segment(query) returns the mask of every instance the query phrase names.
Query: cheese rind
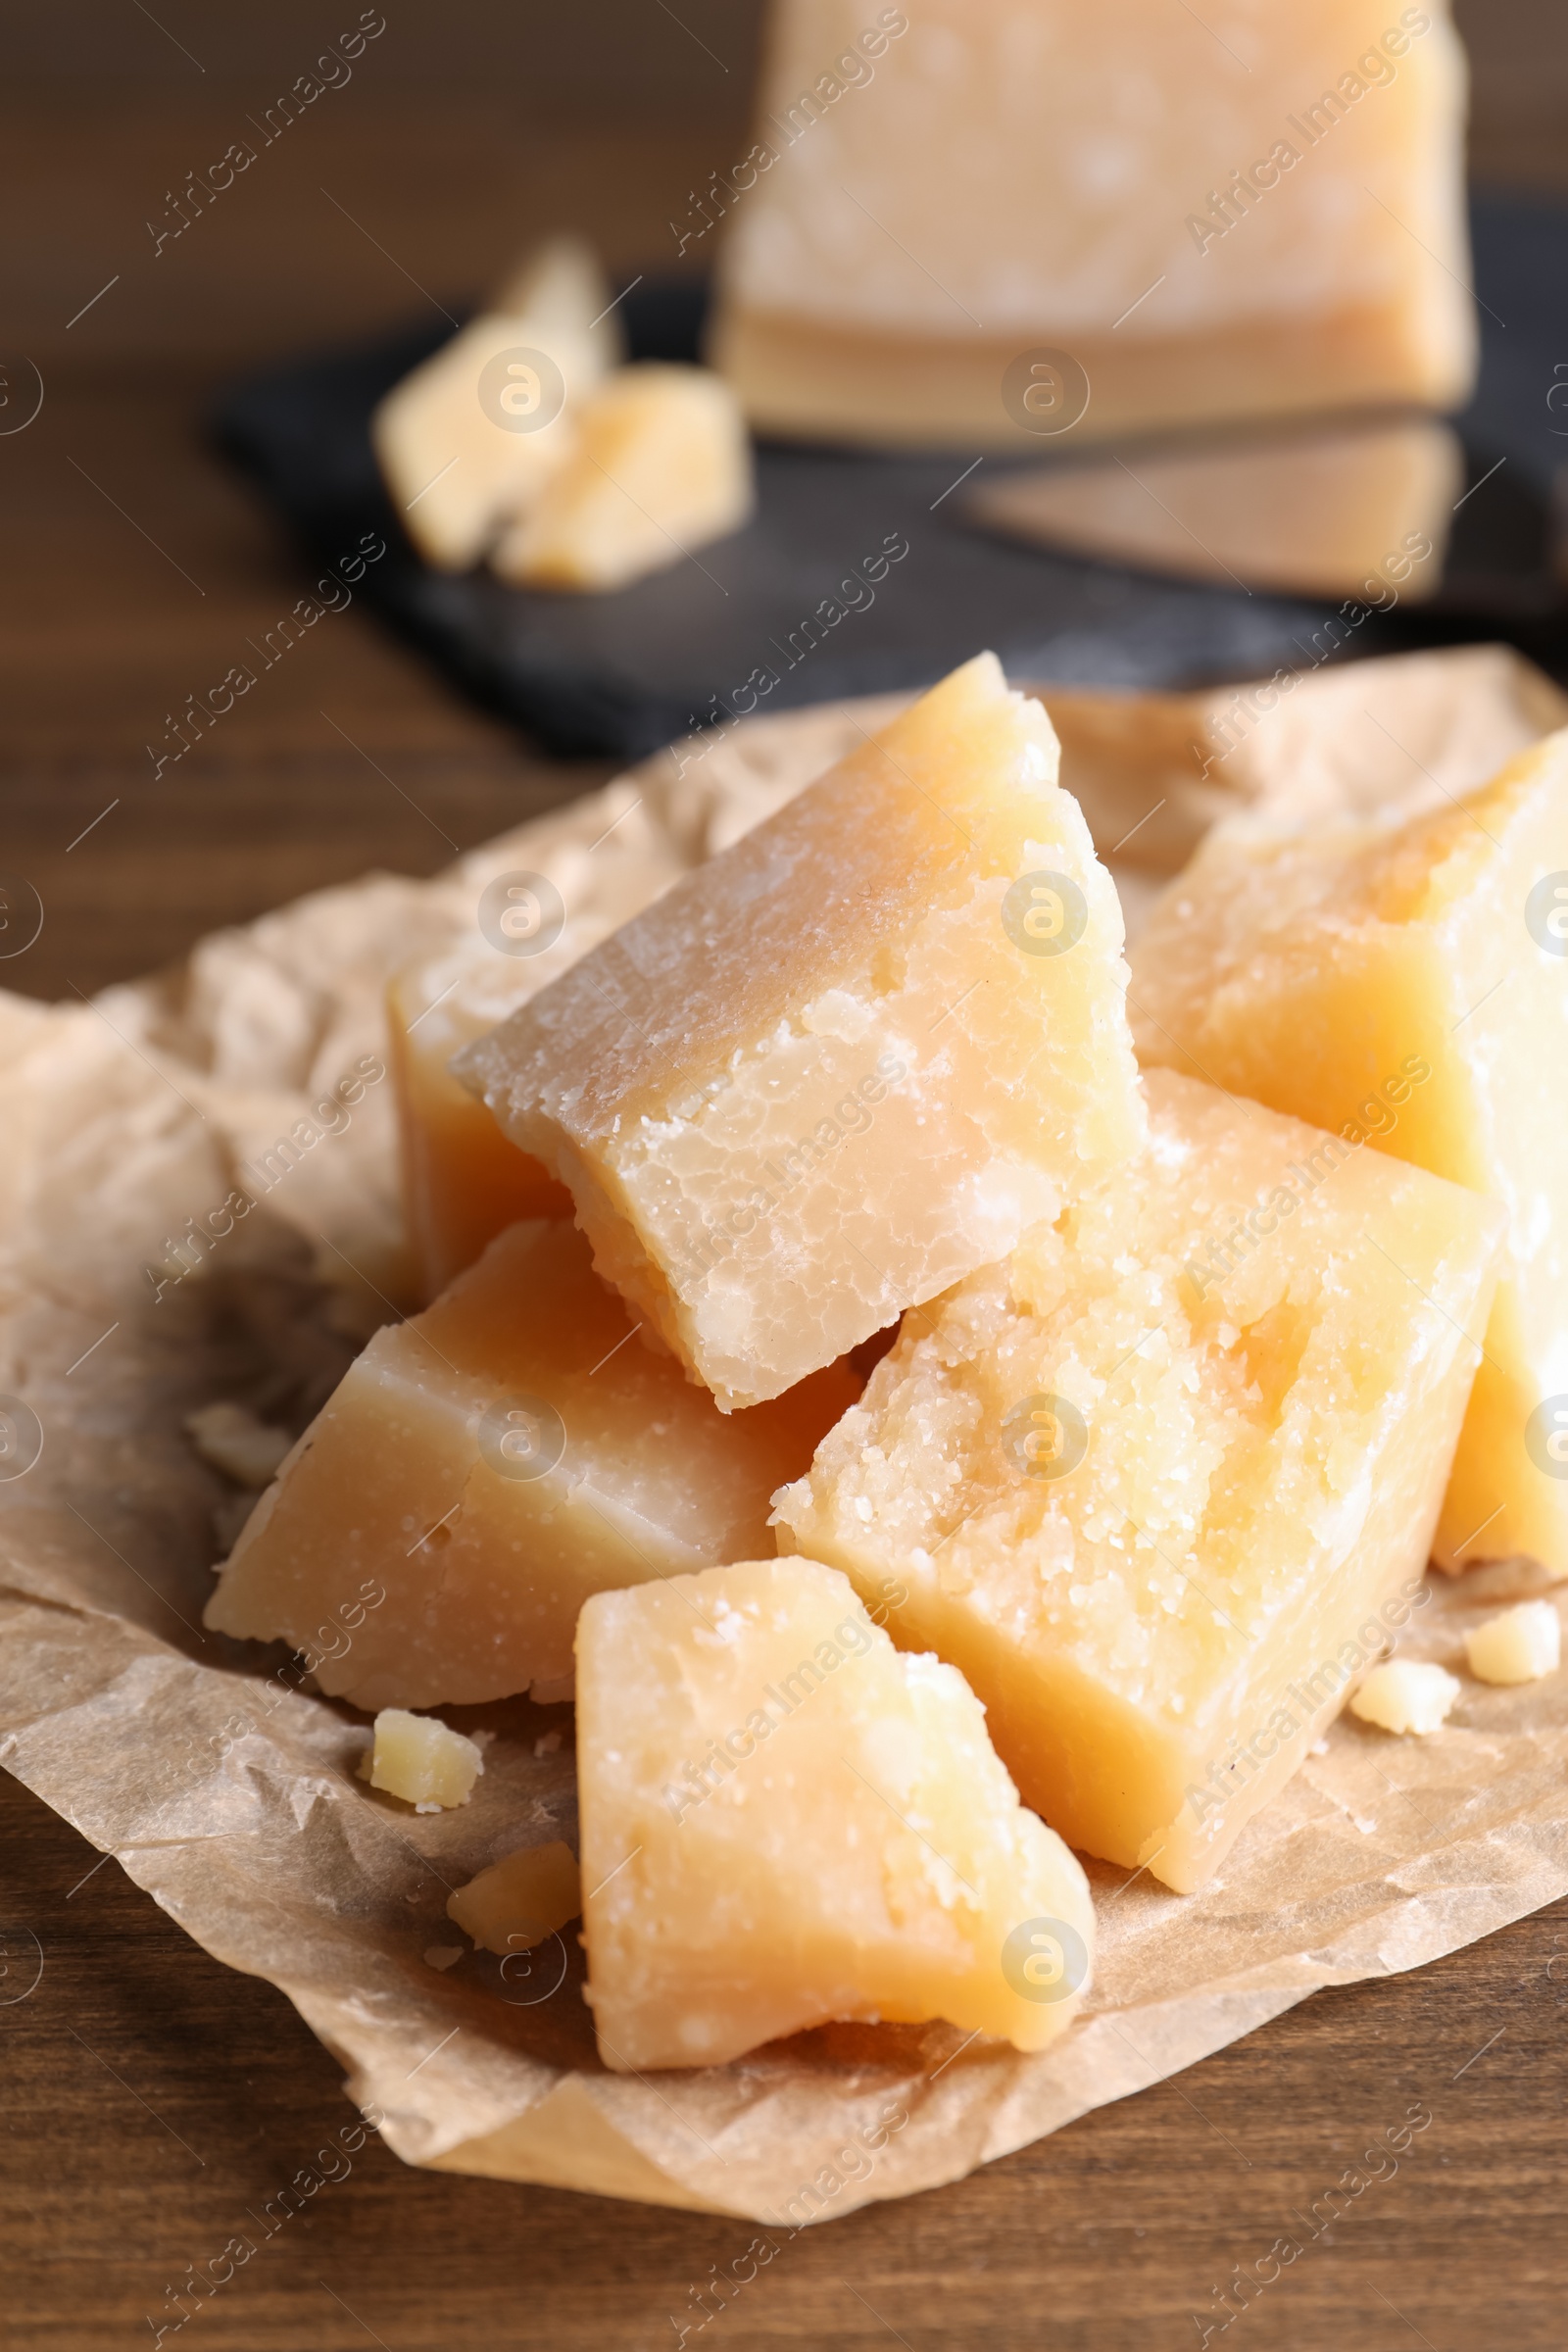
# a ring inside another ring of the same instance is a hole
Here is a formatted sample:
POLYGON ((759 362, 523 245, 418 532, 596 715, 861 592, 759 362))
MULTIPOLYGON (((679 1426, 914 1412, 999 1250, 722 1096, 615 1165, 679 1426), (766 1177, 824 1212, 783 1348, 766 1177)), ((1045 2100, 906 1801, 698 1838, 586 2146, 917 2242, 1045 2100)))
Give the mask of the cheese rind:
POLYGON ((1492 1285, 1499 1213, 1470 1192, 1366 1152, 1325 1169, 1322 1135, 1167 1072, 1151 1073, 1149 1154, 906 1326, 859 1402, 822 1443, 808 1475, 775 1498, 781 1544, 838 1564, 867 1592, 891 1575, 907 1590, 887 1620, 897 1641, 952 1659, 986 1705, 992 1738, 1026 1797, 1072 1844, 1189 1891, 1212 1871, 1251 1814, 1292 1771, 1417 1591, 1476 1357, 1492 1285), (1230 1272, 1206 1272, 1205 1242, 1229 1234, 1230 1272))
POLYGON ((1102 17, 1056 0, 931 0, 919 10, 882 12, 901 25, 871 61, 854 56, 862 21, 845 0, 776 0, 757 135, 768 165, 736 202, 727 231, 712 350, 760 428, 865 442, 1046 448, 1002 386, 1020 357, 1061 355, 1087 374, 1091 397, 1072 438, 1391 402, 1459 406, 1475 369, 1462 183, 1464 59, 1442 1, 1397 15, 1384 0, 1328 0, 1308 10, 1244 4, 1220 27, 1160 0, 1131 0, 1108 40, 1102 17))
POLYGON ((1056 743, 1041 706, 1007 691, 992 655, 964 665, 763 824, 684 881, 454 1063, 513 1140, 568 1184, 599 1266, 728 1410, 777 1395, 970 1269, 1004 1253, 1023 1230, 1138 1148, 1143 1121, 1122 1006, 1121 911, 1077 805, 1055 786, 1056 743))
POLYGON ((645 1348, 619 1299, 593 1274, 584 1239, 566 1222, 514 1226, 430 1309, 371 1339, 247 1523, 206 1611, 206 1624, 223 1633, 311 1646, 319 1687, 365 1707, 471 1703, 530 1689, 546 1698, 569 1695, 574 1620, 588 1593, 752 1553, 764 1541, 769 1491, 799 1466, 858 1391, 851 1373, 834 1369, 740 1422, 726 1421, 670 1358, 645 1348))
POLYGON ((1524 1553, 1568 1568, 1568 1463, 1558 1427, 1568 1428, 1568 1219, 1558 1105, 1543 1075, 1568 1048, 1568 942, 1558 936, 1558 885, 1568 868, 1568 729, 1518 756, 1488 787, 1403 824, 1235 820, 1215 829, 1155 909, 1138 943, 1131 1000, 1143 1058, 1190 1071, 1359 1143, 1494 1196, 1508 1211, 1508 1250, 1436 1544, 1440 1565, 1524 1553))
POLYGON ((840 1575, 812 1561, 760 1560, 590 1600, 579 1623, 577 1750, 590 1999, 604 2064, 617 2071, 725 2063, 765 2041, 836 2019, 947 2022, 1038 2050, 1071 2021, 1089 1974, 1095 1926, 1084 1871, 1060 1840, 1022 1806, 988 1739, 983 1711, 956 1672, 933 1658, 900 1656, 840 1575))

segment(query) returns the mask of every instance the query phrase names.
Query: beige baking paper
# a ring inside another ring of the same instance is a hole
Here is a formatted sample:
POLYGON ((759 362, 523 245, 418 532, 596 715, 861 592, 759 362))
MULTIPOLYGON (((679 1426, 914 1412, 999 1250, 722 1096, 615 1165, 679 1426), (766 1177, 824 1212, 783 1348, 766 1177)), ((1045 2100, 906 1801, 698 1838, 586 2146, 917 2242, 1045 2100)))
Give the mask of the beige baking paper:
MULTIPOLYGON (((1095 1865, 1102 1952, 1089 2010, 1050 2052, 1031 2058, 944 2029, 825 2028, 715 2071, 625 2079, 598 2067, 572 1936, 506 1963, 471 1951, 444 1914, 448 1891, 516 1845, 574 1834, 570 1710, 514 1703, 448 1712, 491 1737, 474 1801, 449 1816, 420 1816, 357 1781, 365 1719, 301 1688, 302 1661, 202 1633, 201 1607, 248 1499, 197 1455, 184 1416, 218 1397, 244 1400, 265 1420, 300 1429, 374 1324, 401 1307, 401 1252, 380 992, 392 967, 472 923, 478 891, 496 872, 528 867, 590 888, 592 844, 612 822, 659 828, 692 860, 726 843, 876 723, 886 702, 756 719, 676 749, 567 810, 518 830, 429 884, 376 875, 203 942, 181 971, 66 1007, 0 997, 0 1391, 12 1396, 0 1479, 0 1758, 221 1960, 276 1984, 346 2068, 352 2096, 385 2111, 385 2137, 407 2161, 737 2215, 787 2229, 947 2180, 1192 2063, 1322 1985, 1414 1968, 1568 1892, 1568 1677, 1510 1692, 1470 1682, 1444 1735, 1421 1743, 1344 1724, 1239 1843, 1219 1882, 1188 1899, 1095 1865), (205 1254, 180 1240, 244 1187, 258 1203, 205 1254)), ((1553 689, 1510 655, 1485 649, 1327 671, 1237 718, 1243 693, 1126 699, 1044 690, 1102 849, 1126 839, 1116 872, 1135 910, 1219 809, 1294 790, 1320 804, 1461 790, 1565 711, 1553 689)), ((1408 1638, 1419 1653, 1457 1663, 1473 1587, 1438 1580, 1408 1638)), ((352 1642, 352 1626, 330 1624, 318 1646, 352 1642)))

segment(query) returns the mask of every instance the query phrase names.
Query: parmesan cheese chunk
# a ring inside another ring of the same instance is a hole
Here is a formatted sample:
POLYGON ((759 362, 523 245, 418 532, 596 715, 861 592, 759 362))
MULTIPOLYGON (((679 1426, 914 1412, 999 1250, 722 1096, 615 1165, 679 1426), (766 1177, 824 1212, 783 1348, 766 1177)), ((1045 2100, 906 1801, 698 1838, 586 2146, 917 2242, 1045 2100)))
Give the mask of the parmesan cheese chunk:
POLYGON ((1146 1061, 1183 1069, 1329 1130, 1331 1157, 1344 1161, 1366 1146, 1490 1195, 1508 1211, 1508 1241, 1490 1328, 1435 1544, 1440 1565, 1524 1554, 1568 1568, 1568 1200, 1559 1093, 1549 1076, 1568 1054, 1568 728, 1517 756, 1488 786, 1395 827, 1377 820, 1234 819, 1216 828, 1156 906, 1138 942, 1131 998, 1137 1041, 1146 1061))
POLYGON ((1200 1884, 1343 1703, 1350 1683, 1406 1616, 1421 1578, 1484 1329, 1502 1218, 1477 1195, 1366 1152, 1335 1170, 1314 1131, 1173 1074, 1153 1072, 1149 1153, 905 1327, 857 1404, 820 1446, 809 1474, 775 1499, 781 1544, 841 1566, 868 1596, 889 1579, 906 1590, 887 1620, 898 1642, 952 1659, 985 1704, 995 1745, 1028 1801, 1074 1845, 1187 1892, 1200 1884))
POLYGON ((1038 2050, 1074 2016, 1090 1971, 1095 1928, 1085 1873, 1061 1840, 1025 1809, 990 1743, 982 1708, 953 1666, 898 1653, 837 1572, 789 1557, 751 1562, 591 1599, 579 1622, 577 1747, 589 1990, 603 2062, 615 2071, 722 2064, 768 2040, 834 2020, 945 2021, 1038 2050))
POLYGON ((580 1871, 569 1846, 560 1841, 524 1848, 492 1865, 449 1897, 447 1914, 479 1947, 501 1955, 532 1948, 581 1914, 580 1871))
POLYGON ((680 563, 696 550, 738 529, 752 512, 753 492, 750 441, 735 396, 722 377, 696 367, 649 363, 617 370, 584 399, 578 411, 572 448, 538 497, 496 547, 493 566, 504 579, 535 589, 611 591, 680 563))
POLYGON ((766 1542, 767 1498, 782 1477, 796 1474, 858 1388, 848 1369, 830 1368, 776 1403, 728 1421, 666 1354, 649 1349, 617 1298, 592 1272, 585 1241, 565 1222, 514 1226, 426 1311, 372 1338, 252 1514, 209 1604, 206 1623, 225 1633, 309 1646, 319 1687, 365 1707, 471 1703, 527 1690, 542 1699, 569 1696, 576 1614, 588 1593, 751 1554, 766 1542))
POLYGON ((775 0, 754 149, 727 222, 713 351, 759 426, 790 434, 883 444, 1052 447, 1036 434, 1115 435, 1218 419, 1398 403, 1462 406, 1476 360, 1463 205, 1464 59, 1443 1, 1341 0, 1231 8, 1221 19, 1166 0, 1126 0, 1113 17, 1068 0, 931 0, 860 16, 838 0, 775 0))
POLYGON ((1551 1601, 1540 1599, 1521 1603, 1491 1618, 1465 1635, 1469 1670, 1480 1680, 1494 1685, 1513 1685, 1535 1681, 1556 1671, 1560 1661, 1560 1620, 1551 1601))
POLYGON ((374 413, 371 429, 376 455, 403 524, 426 560, 442 569, 464 569, 477 560, 500 526, 534 500, 571 446, 574 407, 616 357, 616 325, 595 320, 612 299, 592 257, 575 239, 549 242, 505 289, 494 308, 481 313, 384 396, 374 413))
POLYGON ((778 1395, 974 1267, 1004 1255, 1023 1231, 1138 1149, 1143 1122, 1124 1011, 1121 911, 1077 805, 1055 783, 1057 743, 1041 705, 1007 691, 994 656, 972 660, 753 832, 682 881, 454 1063, 514 1143, 568 1185, 598 1266, 728 1411, 778 1395))
POLYGON ((1396 1659, 1375 1666, 1350 1698, 1350 1711, 1361 1720, 1396 1735, 1429 1736, 1439 1731, 1460 1695, 1461 1686, 1453 1676, 1435 1663, 1396 1659))
POLYGON ((436 1719, 387 1707, 376 1715, 372 1748, 360 1773, 372 1787, 403 1799, 424 1814, 459 1807, 468 1802, 474 1783, 484 1769, 482 1751, 477 1744, 436 1719))

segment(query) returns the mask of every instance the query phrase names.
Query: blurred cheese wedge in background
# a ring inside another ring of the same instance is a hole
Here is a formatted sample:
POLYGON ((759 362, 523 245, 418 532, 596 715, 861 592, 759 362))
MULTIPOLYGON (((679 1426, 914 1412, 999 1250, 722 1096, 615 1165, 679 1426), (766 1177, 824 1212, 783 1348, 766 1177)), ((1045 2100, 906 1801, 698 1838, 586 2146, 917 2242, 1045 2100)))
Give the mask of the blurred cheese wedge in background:
POLYGON ((899 1654, 839 1573, 790 1557, 752 1562, 590 1600, 578 1628, 577 1755, 589 1998, 604 2063, 615 2071, 723 2064, 763 2042, 834 2020, 948 2023, 1038 2050, 1071 2022, 1092 1964, 1093 1913, 1083 1869, 1061 1840, 1025 1809, 990 1743, 983 1710, 953 1666, 899 1654))
POLYGON ((685 859, 643 793, 624 781, 594 797, 592 804, 551 819, 530 865, 474 875, 470 923, 448 942, 418 957, 396 976, 388 990, 389 1061, 397 1095, 405 1206, 420 1299, 430 1300, 507 1226, 525 1217, 569 1215, 570 1196, 539 1164, 509 1142, 487 1109, 448 1072, 451 1055, 499 1023, 632 915, 640 911, 685 870, 685 859))
POLYGON ((1348 428, 1283 433, 1226 448, 1136 454, 1128 463, 1054 466, 979 481, 964 508, 973 520, 1013 537, 1118 564, 1247 588, 1361 599, 1376 609, 1424 600, 1440 587, 1448 527, 1464 479, 1464 456, 1453 430, 1435 418, 1403 418, 1348 428))
POLYGON ((647 1349, 617 1297, 592 1274, 586 1242, 565 1222, 515 1225, 428 1310, 374 1337, 289 1457, 243 1531, 206 1612, 219 1632, 312 1646, 319 1688, 368 1708, 474 1702, 530 1690, 537 1698, 569 1696, 575 1616, 589 1592, 751 1554, 765 1545, 769 1493, 797 1472, 859 1388, 848 1370, 831 1369, 760 1411, 728 1421, 669 1357, 647 1349), (351 1628, 340 1645, 320 1630, 335 1618, 351 1628))
POLYGON ((1474 1194, 1368 1152, 1332 1154, 1328 1136, 1163 1071, 1151 1075, 1149 1155, 905 1327, 858 1404, 823 1442, 808 1475, 777 1498, 781 1544, 841 1566, 863 1592, 880 1591, 891 1571, 907 1591, 887 1621, 902 1646, 934 1649, 958 1666, 986 1707, 991 1738, 1025 1797, 1071 1844, 1188 1891, 1203 1883, 1250 1816, 1288 1778, 1419 1589, 1491 1299, 1502 1212, 1474 1194))
POLYGON ((1145 1060, 1187 1070, 1334 1132, 1339 1152, 1362 1143, 1491 1195, 1506 1207, 1510 1240, 1436 1546, 1442 1565, 1524 1553, 1568 1569, 1568 731, 1517 757, 1489 787, 1401 826, 1233 819, 1212 834, 1155 909, 1139 946, 1131 1004, 1145 1060))
POLYGON ((1142 1107, 1124 1015, 1121 911, 1076 803, 1055 785, 1056 742, 1041 706, 1007 690, 994 656, 968 662, 734 847, 690 876, 455 1062, 514 1143, 567 1183, 599 1266, 728 1411, 778 1395, 1012 1243, 1142 1142, 1142 1107))
POLYGON ((571 442, 571 409, 620 358, 619 331, 609 287, 590 249, 574 238, 559 238, 546 243, 483 312, 382 398, 370 427, 376 456, 403 524, 427 562, 443 569, 466 569, 482 556, 500 525, 536 496, 571 442))
POLYGON ((1061 745, 1061 784, 1080 799, 1101 856, 1153 874, 1179 872, 1212 822, 1245 807, 1304 818, 1438 808, 1488 781, 1508 759, 1568 719, 1568 695, 1508 646, 1482 645, 1341 662, 1327 661, 1345 635, 1332 620, 1306 648, 1324 666, 1181 695, 1121 695, 1041 685, 1028 689, 1045 702, 1061 745))
POLYGON ((1134 0, 1114 17, 1061 0, 942 0, 864 18, 845 0, 774 0, 756 144, 732 182, 712 354, 760 429, 854 442, 1007 447, 1071 429, 1079 438, 1388 402, 1457 406, 1472 382, 1476 347, 1461 194, 1465 62, 1443 0, 1401 9, 1391 0, 1243 0, 1218 23, 1167 0, 1134 0))
POLYGON ((545 589, 607 591, 671 566, 710 542, 734 532, 750 516, 754 500, 750 440, 735 396, 721 378, 706 368, 646 363, 615 371, 580 404, 570 453, 494 550, 493 565, 499 576, 519 585, 545 589))

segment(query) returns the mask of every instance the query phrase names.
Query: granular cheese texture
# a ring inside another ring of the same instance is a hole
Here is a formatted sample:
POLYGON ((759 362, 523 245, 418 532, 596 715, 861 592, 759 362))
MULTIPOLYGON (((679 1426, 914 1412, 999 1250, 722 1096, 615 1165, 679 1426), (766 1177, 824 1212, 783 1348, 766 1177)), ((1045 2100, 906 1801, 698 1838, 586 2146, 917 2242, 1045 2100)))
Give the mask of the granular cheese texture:
POLYGON ((898 1653, 839 1573, 801 1558, 750 1562, 593 1598, 579 1622, 577 1753, 590 1998, 603 2061, 615 2072, 724 2063, 771 2039, 834 2020, 918 2022, 934 2019, 1038 2050, 1069 2024, 1089 1977, 1095 1934, 1083 1868, 1058 1838, 1023 1807, 988 1738, 984 1711, 953 1665, 898 1653))
POLYGON ((951 1658, 986 1705, 991 1736, 1028 1802, 1076 1846, 1187 1890, 1203 1882, 1250 1816, 1293 1770, 1418 1589, 1490 1299, 1501 1214, 1479 1196, 1368 1152, 1335 1170, 1316 1132, 1170 1073, 1151 1074, 1149 1153, 905 1327, 858 1403, 818 1448, 810 1473, 776 1498, 781 1544, 840 1565, 868 1595, 890 1577, 907 1590, 887 1620, 898 1642, 951 1658))
POLYGON ((1057 743, 1042 706, 1007 690, 995 658, 984 654, 956 672, 760 826, 681 882, 454 1063, 514 1142, 569 1186, 597 1265, 727 1411, 777 1396, 976 1266, 992 1261, 1140 1145, 1144 1123, 1125 1019, 1121 910, 1076 803, 1056 786, 1057 743))
POLYGON ((1556 1671, 1560 1661, 1560 1622, 1555 1606, 1546 1598, 1523 1602, 1492 1617, 1465 1635, 1469 1670, 1480 1680, 1494 1685, 1515 1685, 1537 1680, 1556 1671))
MULTIPOLYGON (((1490 1328, 1435 1544, 1440 1565, 1524 1554, 1568 1569, 1568 1198, 1553 1072, 1568 1053, 1568 729, 1518 755, 1488 786, 1404 822, 1237 818, 1217 827, 1156 906, 1138 942, 1130 1003, 1141 1054, 1330 1129, 1339 1159, 1371 1148, 1490 1195, 1508 1211, 1507 1244, 1490 1328)), ((1402 774, 1406 762, 1396 744, 1389 760, 1402 774)))

